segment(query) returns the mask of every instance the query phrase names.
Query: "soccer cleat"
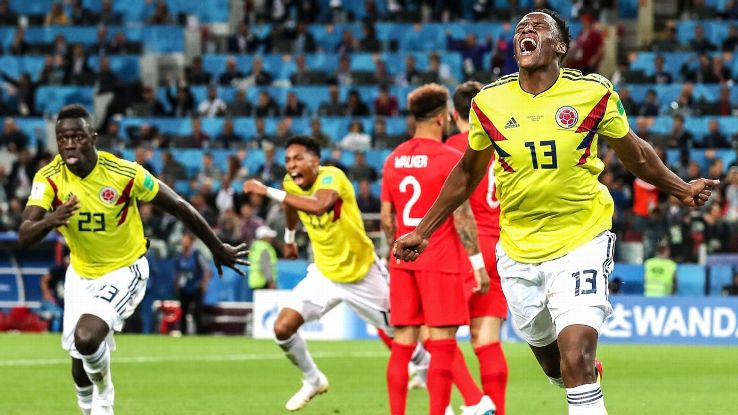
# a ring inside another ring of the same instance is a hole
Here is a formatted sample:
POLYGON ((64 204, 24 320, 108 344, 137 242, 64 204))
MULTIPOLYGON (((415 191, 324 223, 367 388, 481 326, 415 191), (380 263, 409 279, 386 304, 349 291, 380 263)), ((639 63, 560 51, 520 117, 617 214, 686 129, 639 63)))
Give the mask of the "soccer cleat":
POLYGON ((478 404, 471 406, 461 407, 462 415, 494 415, 496 411, 496 407, 490 397, 485 395, 482 398, 478 404))
POLYGON ((408 375, 409 373, 408 388, 409 390, 416 389, 427 389, 427 385, 425 381, 419 372, 420 372, 414 364, 410 363, 408 366, 408 375))
POLYGON ((448 406, 447 406, 445 410, 444 415, 455 415, 455 414, 452 407, 450 405, 448 406))
POLYGON ((599 385, 600 384, 603 376, 603 366, 601 361, 595 358, 594 364, 597 377, 596 381, 599 385))
POLYGON ((113 415, 114 413, 113 409, 115 392, 111 377, 110 370, 108 370, 103 373, 94 374, 90 376, 93 383, 93 394, 90 415, 113 415))
POLYGON ((303 385, 300 390, 287 401, 285 408, 290 411, 297 411, 304 408, 315 396, 326 393, 329 388, 329 383, 326 377, 322 372, 318 372, 318 384, 313 384, 306 380, 303 380, 303 385))

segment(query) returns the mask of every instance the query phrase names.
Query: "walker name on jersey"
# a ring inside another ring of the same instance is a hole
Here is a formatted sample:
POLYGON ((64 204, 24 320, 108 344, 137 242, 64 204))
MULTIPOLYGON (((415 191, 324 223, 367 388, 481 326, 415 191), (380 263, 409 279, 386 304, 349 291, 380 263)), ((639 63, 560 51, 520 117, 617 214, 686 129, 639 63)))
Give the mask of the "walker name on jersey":
POLYGON ((395 168, 426 168, 428 165, 428 155, 401 155, 395 157, 395 168))

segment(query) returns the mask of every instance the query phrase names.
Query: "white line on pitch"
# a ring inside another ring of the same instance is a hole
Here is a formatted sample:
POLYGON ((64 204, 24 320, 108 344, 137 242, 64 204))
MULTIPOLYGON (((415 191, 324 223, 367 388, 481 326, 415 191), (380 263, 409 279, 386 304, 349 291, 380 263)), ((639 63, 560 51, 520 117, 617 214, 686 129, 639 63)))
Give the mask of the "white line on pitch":
MULTIPOLYGON (((271 354, 246 354, 191 356, 154 356, 122 357, 116 358, 114 353, 111 360, 113 365, 122 364, 151 363, 166 362, 204 362, 227 361, 245 361, 278 360, 285 359, 284 354, 278 353, 271 354)), ((32 359, 0 360, 0 367, 31 366, 67 365, 71 362, 69 358, 57 358, 53 359, 32 359)), ((321 352, 311 353, 316 358, 370 358, 389 357, 389 352, 334 353, 321 352)))

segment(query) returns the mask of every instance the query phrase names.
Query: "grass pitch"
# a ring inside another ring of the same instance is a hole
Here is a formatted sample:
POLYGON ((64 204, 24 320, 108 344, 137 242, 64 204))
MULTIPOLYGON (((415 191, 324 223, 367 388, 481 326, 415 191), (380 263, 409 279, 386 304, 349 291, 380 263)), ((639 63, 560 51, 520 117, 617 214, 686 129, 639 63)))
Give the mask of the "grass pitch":
MULTIPOLYGON (((300 386, 299 376, 274 343, 235 337, 172 337, 117 335, 118 351, 112 354, 113 376, 116 387, 116 414, 284 414, 283 404, 300 386)), ((736 413, 735 399, 738 393, 738 347, 626 346, 602 345, 598 354, 605 364, 604 392, 610 414, 711 414, 720 415, 736 413)), ((69 358, 59 347, 59 336, 55 334, 32 335, 2 334, 0 338, 0 415, 31 414, 35 415, 78 414, 70 373, 69 358)), ((388 414, 384 372, 389 353, 379 341, 322 342, 312 341, 309 345, 317 363, 331 381, 329 394, 317 397, 301 414, 388 414)), ((566 414, 565 391, 549 385, 525 344, 504 344, 510 368, 507 413, 512 414, 566 414)), ((427 414, 426 391, 412 390, 409 397, 408 414, 427 414)), ((476 361, 468 345, 463 344, 470 368, 476 373, 476 361)), ((461 402, 458 393, 454 392, 453 403, 456 408, 461 402)))

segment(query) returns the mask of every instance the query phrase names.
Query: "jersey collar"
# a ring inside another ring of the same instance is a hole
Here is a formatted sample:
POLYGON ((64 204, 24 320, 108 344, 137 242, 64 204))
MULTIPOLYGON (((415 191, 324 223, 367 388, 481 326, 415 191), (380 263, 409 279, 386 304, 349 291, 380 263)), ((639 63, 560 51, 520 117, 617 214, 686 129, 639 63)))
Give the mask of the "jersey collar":
POLYGON ((520 93, 530 98, 536 98, 545 96, 555 90, 561 83, 562 76, 564 72, 564 68, 561 68, 558 76, 555 82, 547 89, 537 94, 528 93, 524 90, 520 84, 520 81, 518 77, 518 89, 520 93))

